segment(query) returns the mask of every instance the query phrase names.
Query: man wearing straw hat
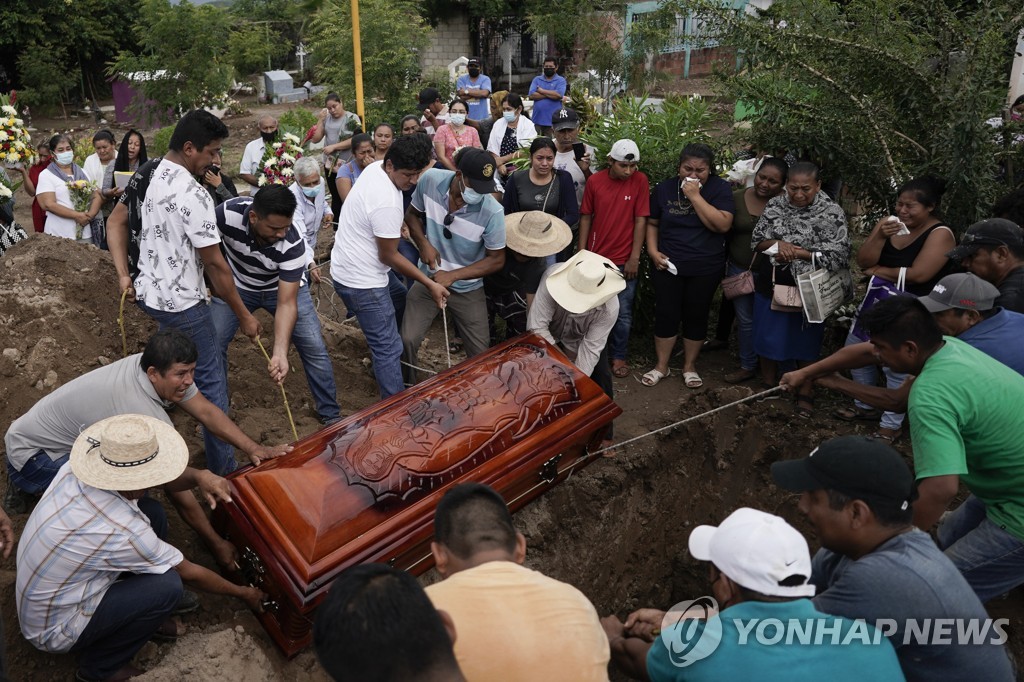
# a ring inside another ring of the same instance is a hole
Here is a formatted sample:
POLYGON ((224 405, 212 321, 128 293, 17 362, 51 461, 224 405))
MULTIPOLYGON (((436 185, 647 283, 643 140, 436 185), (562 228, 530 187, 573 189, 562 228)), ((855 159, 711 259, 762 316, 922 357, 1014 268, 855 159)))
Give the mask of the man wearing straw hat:
POLYGON ((37 648, 51 653, 80 653, 76 681, 122 680, 142 673, 128 663, 152 637, 174 638, 181 633, 172 616, 183 594, 182 582, 206 592, 237 597, 259 612, 265 595, 257 588, 233 584, 217 574, 184 558, 181 552, 163 540, 168 526, 160 504, 145 495, 149 488, 163 486, 184 491, 199 485, 212 508, 217 502, 232 503, 226 482, 210 473, 188 468, 188 447, 173 427, 154 417, 132 414, 107 418, 84 429, 71 448, 70 461, 63 466, 27 521, 17 553, 16 599, 21 633, 37 648))
MULTIPOLYGON (((528 313, 527 329, 543 337, 550 343, 560 346, 579 369, 595 381, 610 398, 614 398, 612 377, 607 359, 607 341, 618 317, 619 300, 617 296, 626 286, 625 277, 612 261, 589 251, 581 250, 565 263, 557 263, 547 270, 528 313)), ((606 433, 602 447, 610 443, 613 434, 611 424, 606 433)))
POLYGON ((495 316, 500 317, 505 323, 505 340, 526 332, 527 312, 539 287, 546 267, 544 258, 560 252, 572 242, 572 232, 568 224, 556 217, 541 211, 524 211, 505 216, 506 244, 505 262, 501 270, 485 277, 484 281, 491 345, 498 343, 495 316))

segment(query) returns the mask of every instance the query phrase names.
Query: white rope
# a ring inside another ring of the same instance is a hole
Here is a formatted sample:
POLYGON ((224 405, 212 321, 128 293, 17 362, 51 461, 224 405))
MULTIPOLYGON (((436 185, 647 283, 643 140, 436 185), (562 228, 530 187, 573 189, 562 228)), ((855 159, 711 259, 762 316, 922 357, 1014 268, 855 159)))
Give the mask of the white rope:
POLYGON ((436 371, 420 367, 404 361, 400 361, 401 364, 418 371, 426 372, 432 375, 438 374, 438 372, 436 371))
POLYGON ((449 341, 446 312, 446 304, 441 307, 443 319, 445 340, 445 347, 447 360, 447 364, 449 368, 452 366, 451 357, 451 351, 449 341))
POLYGON ((701 413, 681 420, 671 424, 640 435, 598 450, 589 454, 594 455, 600 454, 606 451, 621 447, 642 439, 716 413, 737 405, 754 400, 779 391, 783 391, 783 386, 777 386, 766 390, 701 413))

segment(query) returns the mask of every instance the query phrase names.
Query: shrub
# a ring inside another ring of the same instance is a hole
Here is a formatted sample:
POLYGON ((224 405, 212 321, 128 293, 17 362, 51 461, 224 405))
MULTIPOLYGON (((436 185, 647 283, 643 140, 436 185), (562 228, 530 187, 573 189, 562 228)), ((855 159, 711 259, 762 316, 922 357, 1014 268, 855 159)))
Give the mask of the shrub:
POLYGON ((174 130, 174 126, 167 126, 157 130, 147 142, 147 155, 151 158, 164 155, 168 152, 170 139, 174 130))

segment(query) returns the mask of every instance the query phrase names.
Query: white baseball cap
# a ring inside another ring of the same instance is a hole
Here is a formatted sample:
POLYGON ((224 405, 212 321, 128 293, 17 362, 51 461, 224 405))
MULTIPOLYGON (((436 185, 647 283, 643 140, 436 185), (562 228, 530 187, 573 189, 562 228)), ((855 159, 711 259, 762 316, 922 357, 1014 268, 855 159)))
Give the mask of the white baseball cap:
POLYGON ((811 560, 807 542, 801 534, 780 517, 757 510, 743 507, 733 512, 718 527, 704 525, 696 527, 691 533, 688 542, 690 554, 699 561, 710 561, 725 575, 742 587, 768 596, 787 597, 812 597, 815 592, 814 586, 806 583, 811 574, 811 560), (785 580, 795 575, 804 576, 804 581, 797 585, 782 585, 785 580))
POLYGON ((608 156, 614 160, 622 162, 639 162, 640 158, 640 152, 635 142, 629 139, 620 139, 614 143, 608 156))

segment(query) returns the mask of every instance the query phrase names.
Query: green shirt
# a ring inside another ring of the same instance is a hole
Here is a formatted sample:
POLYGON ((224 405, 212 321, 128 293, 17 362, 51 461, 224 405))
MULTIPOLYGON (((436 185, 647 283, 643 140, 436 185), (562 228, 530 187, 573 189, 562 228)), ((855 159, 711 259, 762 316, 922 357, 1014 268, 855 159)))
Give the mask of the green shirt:
POLYGON ((943 347, 928 359, 909 393, 909 412, 917 479, 947 475, 958 475, 974 495, 986 504, 988 517, 1018 538, 1024 539, 1024 420, 1020 411, 1024 401, 1024 377, 983 353, 954 338, 947 336, 943 347))

